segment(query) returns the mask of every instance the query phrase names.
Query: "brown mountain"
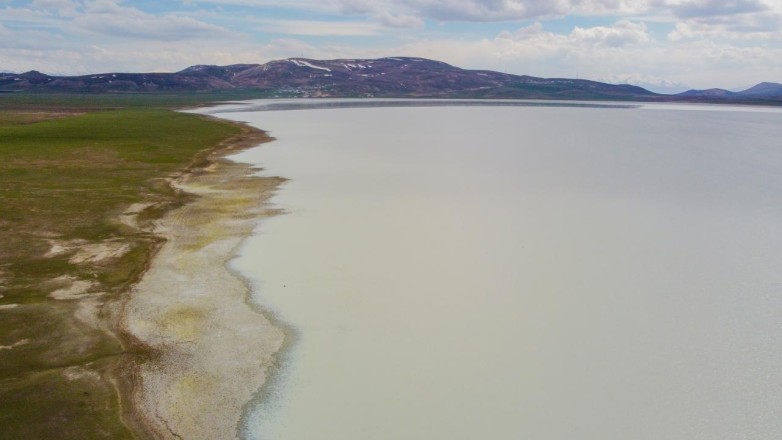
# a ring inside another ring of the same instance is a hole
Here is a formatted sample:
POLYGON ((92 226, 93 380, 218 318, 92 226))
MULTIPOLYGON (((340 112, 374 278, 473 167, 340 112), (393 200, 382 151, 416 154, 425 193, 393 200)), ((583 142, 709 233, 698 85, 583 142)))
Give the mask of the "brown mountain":
POLYGON ((269 96, 360 97, 436 97, 459 98, 533 98, 556 99, 648 99, 658 95, 641 88, 629 85, 613 85, 593 81, 555 78, 550 79, 513 75, 490 71, 461 69, 442 62, 418 58, 399 57, 376 59, 348 60, 316 60, 297 58, 274 61, 261 65, 247 64, 224 66, 198 65, 173 73, 111 73, 77 76, 50 76, 34 71, 21 74, 0 73, 0 91, 65 92, 195 92, 233 89, 262 90, 269 96))
POLYGON ((544 78, 514 75, 485 70, 472 70, 462 69, 442 62, 419 58, 403 57, 388 57, 377 59, 356 59, 316 60, 300 58, 272 61, 265 64, 241 64, 225 66, 195 65, 174 73, 110 73, 76 76, 51 76, 35 71, 20 74, 0 73, 0 92, 111 93, 136 92, 201 92, 225 90, 253 90, 254 96, 283 97, 421 97, 444 98, 502 98, 623 100, 754 103, 782 105, 782 85, 774 83, 763 83, 742 92, 732 92, 720 89, 692 90, 676 95, 660 95, 637 86, 608 84, 594 81, 562 78, 544 78))

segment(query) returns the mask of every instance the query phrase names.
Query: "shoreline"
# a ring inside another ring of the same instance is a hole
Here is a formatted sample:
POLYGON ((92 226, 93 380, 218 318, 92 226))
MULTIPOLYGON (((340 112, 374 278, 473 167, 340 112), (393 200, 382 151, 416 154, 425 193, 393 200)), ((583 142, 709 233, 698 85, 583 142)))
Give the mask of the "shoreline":
POLYGON ((242 128, 242 132, 196 158, 190 166, 166 182, 185 199, 182 204, 166 211, 154 224, 151 231, 161 239, 140 279, 116 310, 118 332, 132 352, 141 351, 144 356, 131 356, 120 364, 131 374, 116 374, 117 383, 123 402, 123 419, 139 436, 158 439, 213 439, 238 437, 246 406, 260 392, 288 337, 284 326, 249 301, 251 290, 246 280, 227 265, 260 220, 281 213, 265 204, 285 178, 256 176, 257 167, 227 159, 228 155, 274 140, 261 131, 245 124, 230 122, 242 128))

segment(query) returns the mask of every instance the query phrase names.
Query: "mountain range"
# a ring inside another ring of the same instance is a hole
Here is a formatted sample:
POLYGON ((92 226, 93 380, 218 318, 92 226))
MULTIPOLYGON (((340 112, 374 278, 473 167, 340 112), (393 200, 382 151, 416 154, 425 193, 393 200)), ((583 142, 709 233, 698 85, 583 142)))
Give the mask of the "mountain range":
POLYGON ((657 94, 640 87, 626 84, 610 84, 581 79, 547 78, 509 74, 486 70, 466 70, 435 60, 407 57, 388 57, 376 59, 317 60, 298 58, 272 61, 264 64, 240 64, 224 66, 196 65, 174 73, 109 73, 75 76, 51 76, 35 71, 20 74, 0 73, 0 92, 100 93, 161 92, 203 92, 225 90, 252 90, 269 97, 392 97, 471 98, 562 99, 577 100, 623 100, 750 103, 782 105, 782 84, 765 82, 741 92, 732 92, 720 89, 692 90, 675 95, 657 94))

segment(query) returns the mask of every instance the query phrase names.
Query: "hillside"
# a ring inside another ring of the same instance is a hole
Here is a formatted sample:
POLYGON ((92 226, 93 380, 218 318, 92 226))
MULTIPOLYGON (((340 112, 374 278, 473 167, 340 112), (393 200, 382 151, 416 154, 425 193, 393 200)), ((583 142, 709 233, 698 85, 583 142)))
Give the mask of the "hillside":
POLYGON ((739 93, 721 89, 691 90, 675 95, 656 94, 640 87, 624 84, 619 85, 579 79, 547 78, 509 74, 486 70, 467 70, 434 60, 406 57, 388 57, 376 59, 361 59, 317 60, 298 58, 272 61, 264 64, 239 64, 226 66, 196 65, 175 73, 107 73, 77 76, 52 76, 36 71, 19 74, 0 72, 0 92, 99 93, 121 93, 251 91, 266 97, 386 97, 560 99, 579 100, 627 100, 767 104, 782 105, 782 84, 764 82, 739 93))
POLYGON ((173 73, 109 73, 78 76, 49 76, 36 71, 19 74, 0 74, 0 91, 71 92, 117 93, 122 92, 200 92, 233 89, 264 90, 269 96, 292 97, 432 97, 455 98, 530 98, 553 99, 640 99, 658 96, 642 88, 629 85, 613 85, 593 81, 555 78, 551 79, 513 75, 490 71, 461 69, 442 62, 418 58, 397 58, 391 57, 371 60, 314 60, 299 58, 274 61, 261 65, 247 64, 224 66, 198 65, 173 73))
POLYGON ((742 91, 734 92, 722 89, 690 90, 674 96, 681 98, 698 98, 710 100, 719 99, 719 100, 740 102, 758 100, 774 102, 782 104, 782 84, 767 82, 762 82, 752 87, 742 91))

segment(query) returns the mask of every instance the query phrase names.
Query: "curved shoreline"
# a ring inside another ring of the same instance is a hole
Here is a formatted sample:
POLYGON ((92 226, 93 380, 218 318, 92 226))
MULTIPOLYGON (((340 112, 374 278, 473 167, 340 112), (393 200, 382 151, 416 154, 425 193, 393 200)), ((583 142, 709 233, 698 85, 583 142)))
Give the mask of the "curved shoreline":
POLYGON ((189 198, 185 204, 168 212, 154 224, 153 232, 166 240, 153 257, 148 268, 119 311, 119 329, 129 344, 141 346, 150 357, 129 361, 131 373, 122 385, 129 407, 126 416, 127 421, 144 437, 166 439, 209 439, 238 438, 246 405, 259 393, 286 339, 285 329, 249 301, 250 288, 242 277, 227 267, 245 238, 250 235, 259 220, 280 213, 265 203, 284 180, 278 177, 259 177, 251 165, 231 161, 226 155, 272 140, 260 131, 242 124, 243 134, 224 143, 198 163, 170 182, 175 189, 189 198))

